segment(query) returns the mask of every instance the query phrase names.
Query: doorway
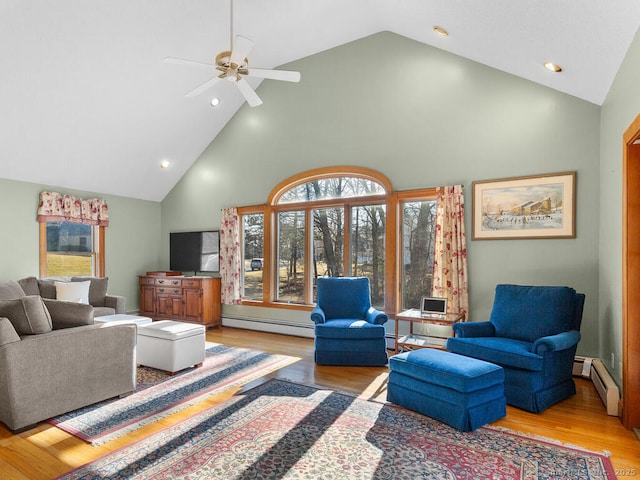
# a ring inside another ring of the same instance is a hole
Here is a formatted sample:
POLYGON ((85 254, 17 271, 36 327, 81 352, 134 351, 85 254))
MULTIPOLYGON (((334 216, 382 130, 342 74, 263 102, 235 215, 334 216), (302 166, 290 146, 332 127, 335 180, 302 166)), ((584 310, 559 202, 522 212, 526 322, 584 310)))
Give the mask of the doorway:
POLYGON ((623 391, 622 401, 623 407, 622 423, 628 429, 640 426, 640 238, 640 114, 623 134, 623 229, 622 233, 623 247, 622 278, 623 293, 622 306, 623 326, 622 339, 623 367, 622 371, 623 391))

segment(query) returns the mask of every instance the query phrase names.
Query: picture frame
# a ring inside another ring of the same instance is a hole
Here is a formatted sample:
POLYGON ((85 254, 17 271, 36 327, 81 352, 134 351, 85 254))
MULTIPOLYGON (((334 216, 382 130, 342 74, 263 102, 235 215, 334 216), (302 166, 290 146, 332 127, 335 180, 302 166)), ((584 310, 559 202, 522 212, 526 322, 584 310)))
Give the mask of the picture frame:
POLYGON ((472 181, 472 240, 499 239, 529 239, 576 238, 576 171, 480 181, 472 181))

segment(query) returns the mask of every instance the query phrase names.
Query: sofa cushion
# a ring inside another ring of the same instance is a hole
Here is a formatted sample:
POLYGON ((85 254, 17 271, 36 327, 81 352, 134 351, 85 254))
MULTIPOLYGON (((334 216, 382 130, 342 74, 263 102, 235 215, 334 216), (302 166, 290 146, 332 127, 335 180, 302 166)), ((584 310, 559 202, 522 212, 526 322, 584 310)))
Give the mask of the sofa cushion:
POLYGON ((90 281, 89 293, 88 297, 89 299, 89 303, 95 307, 105 307, 105 296, 107 295, 108 281, 108 277, 101 278, 95 277, 86 277, 81 276, 77 277, 72 277, 71 282, 79 282, 90 281))
POLYGON ((18 281, 18 283, 21 287, 25 294, 26 295, 40 295, 37 277, 31 276, 31 277, 27 277, 18 281))
POLYGON ((504 337, 517 339, 533 343, 538 338, 557 334, 569 330, 574 320, 576 292, 571 287, 553 286, 531 286, 509 285, 501 284, 496 287, 494 302, 491 314, 490 321, 495 327, 497 337, 504 337))
POLYGON ((98 317, 112 315, 116 314, 116 310, 114 308, 110 307, 94 307, 94 317, 98 317))
POLYGON ((0 346, 20 341, 20 337, 18 335, 9 319, 5 317, 6 318, 0 318, 0 346))
POLYGON ((0 300, 10 300, 25 297, 26 295, 19 283, 15 281, 8 281, 4 282, 0 282, 0 300))
POLYGON ((315 325, 315 334, 316 338, 346 339, 364 339, 385 338, 385 330, 384 325, 372 324, 364 320, 344 319, 334 319, 322 324, 315 325))
POLYGON ((499 337, 476 337, 466 338, 452 337, 447 340, 446 346, 449 351, 462 355, 468 356, 505 367, 509 367, 529 371, 541 371, 544 366, 544 360, 542 356, 531 352, 532 343, 515 339, 499 337))
POLYGON ((52 332, 52 323, 50 315, 40 296, 26 296, 18 299, 8 300, 0 300, 0 317, 5 317, 9 319, 18 335, 31 335, 52 332))
POLYGON ((89 304, 89 295, 90 281, 80 282, 60 282, 56 281, 54 283, 56 290, 56 299, 59 300, 68 301, 78 303, 89 304))

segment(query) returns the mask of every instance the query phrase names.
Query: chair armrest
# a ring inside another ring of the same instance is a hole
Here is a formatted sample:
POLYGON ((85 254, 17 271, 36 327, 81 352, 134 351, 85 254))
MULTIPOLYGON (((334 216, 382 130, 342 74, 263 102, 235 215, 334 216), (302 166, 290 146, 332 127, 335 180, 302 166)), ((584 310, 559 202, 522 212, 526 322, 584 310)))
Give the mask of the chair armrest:
POLYGON ((311 320, 316 324, 321 324, 325 323, 325 316, 324 311, 319 307, 317 306, 312 310, 311 315, 311 320))
POLYGON ((94 324, 94 307, 90 305, 78 303, 42 298, 51 316, 53 328, 53 330, 94 324))
POLYGON ((9 319, 5 317, 0 317, 0 346, 20 341, 20 337, 18 335, 9 319))
POLYGON ((540 355, 546 352, 565 350, 574 346, 579 342, 581 335, 579 331, 571 330, 572 331, 563 332, 559 334, 540 338, 536 340, 532 346, 532 353, 540 355))
POLYGON ((388 321, 388 316, 384 313, 378 310, 371 306, 366 313, 365 320, 369 323, 382 325, 388 321))
POLYGON ((104 306, 107 307, 114 308, 116 314, 126 314, 126 297, 117 295, 113 295, 107 294, 104 298, 104 306))
POLYGON ((491 322, 485 321, 487 322, 458 322, 453 325, 453 330, 456 337, 466 338, 477 337, 495 337, 495 327, 491 322))

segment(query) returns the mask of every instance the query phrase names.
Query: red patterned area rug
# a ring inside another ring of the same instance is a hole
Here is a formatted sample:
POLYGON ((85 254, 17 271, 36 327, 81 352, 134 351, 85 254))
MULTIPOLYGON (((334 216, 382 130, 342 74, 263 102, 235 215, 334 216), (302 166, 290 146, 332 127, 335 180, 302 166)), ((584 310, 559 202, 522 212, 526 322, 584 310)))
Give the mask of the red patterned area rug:
POLYGON ((299 360, 299 358, 282 355, 275 355, 253 350, 208 343, 205 360, 201 367, 188 369, 172 376, 162 371, 147 367, 137 367, 137 387, 134 393, 126 397, 112 399, 85 407, 54 418, 49 421, 57 427, 96 446, 116 438, 201 401, 204 397, 220 393, 227 389, 246 384, 267 374, 299 360))
POLYGON ((470 480, 497 479, 614 479, 615 475, 610 461, 606 456, 560 445, 493 428, 481 428, 471 433, 464 433, 423 416, 395 406, 361 399, 349 395, 279 380, 271 380, 223 403, 64 475, 60 479, 282 479, 466 479, 470 480))

